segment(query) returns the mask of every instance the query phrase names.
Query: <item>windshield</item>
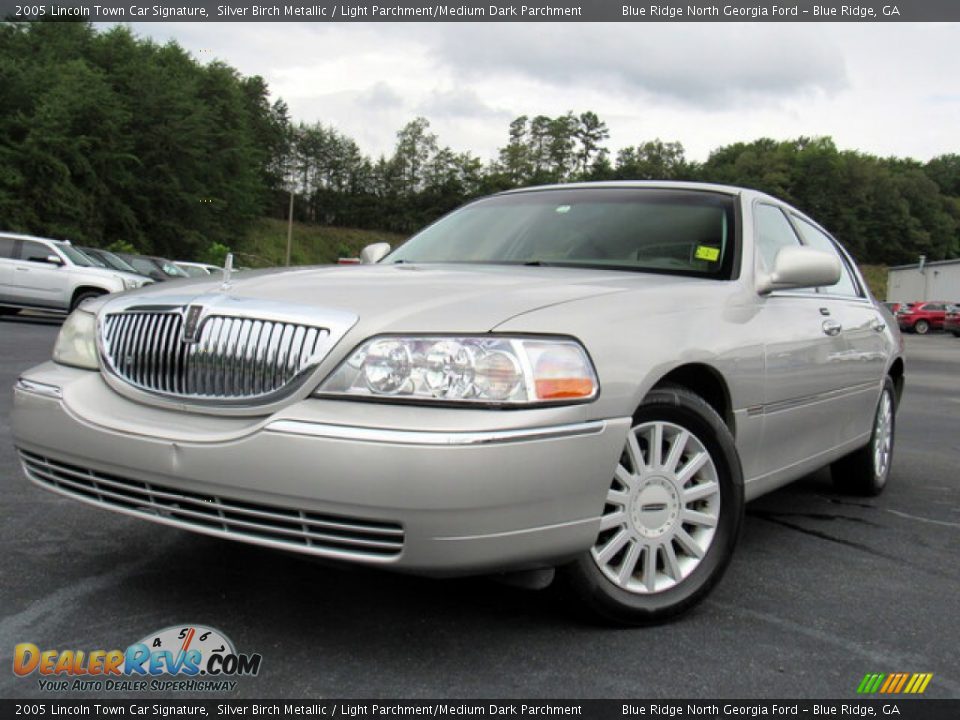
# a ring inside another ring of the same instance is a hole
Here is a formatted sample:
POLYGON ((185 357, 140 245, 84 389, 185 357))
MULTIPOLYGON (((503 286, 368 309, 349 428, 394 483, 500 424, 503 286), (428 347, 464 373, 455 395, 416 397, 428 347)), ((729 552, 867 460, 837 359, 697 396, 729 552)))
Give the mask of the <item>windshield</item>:
POLYGON ((82 253, 87 260, 95 267, 106 269, 110 267, 94 253, 84 248, 77 248, 77 251, 82 253))
POLYGON ((96 263, 89 257, 83 253, 69 245, 61 243, 57 245, 57 249, 75 265, 85 267, 95 267, 96 263))
POLYGON ((187 274, 192 277, 205 277, 209 274, 206 270, 201 267, 188 265, 178 265, 176 266, 187 274))
POLYGON ((118 256, 108 251, 99 250, 97 256, 105 263, 116 270, 133 273, 137 274, 137 270, 131 265, 118 256))
POLYGON ((156 261, 160 266, 164 273, 173 277, 189 277, 189 275, 181 269, 173 264, 172 262, 158 258, 156 261))
POLYGON ((701 191, 646 189, 557 189, 496 196, 462 207, 413 237, 382 261, 431 263, 454 262, 569 266, 669 273, 702 277, 731 278, 735 251, 735 197, 725 194, 701 191))
POLYGON ((146 275, 150 275, 157 272, 158 269, 151 261, 144 257, 136 256, 127 256, 127 260, 134 268, 137 273, 146 275))

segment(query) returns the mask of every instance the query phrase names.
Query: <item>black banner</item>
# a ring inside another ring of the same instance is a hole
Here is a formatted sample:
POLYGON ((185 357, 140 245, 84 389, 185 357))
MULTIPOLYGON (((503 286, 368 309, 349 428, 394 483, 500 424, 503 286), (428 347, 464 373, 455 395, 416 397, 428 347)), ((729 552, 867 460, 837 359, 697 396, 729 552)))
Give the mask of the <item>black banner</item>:
POLYGON ((188 21, 193 22, 502 22, 702 22, 706 21, 751 22, 875 22, 960 21, 960 4, 954 0, 858 0, 840 4, 836 0, 802 1, 736 0, 706 1, 660 0, 645 3, 632 0, 528 0, 524 2, 463 0, 444 2, 432 0, 357 0, 342 3, 329 0, 295 0, 283 2, 266 0, 167 0, 155 3, 120 0, 65 1, 59 2, 0 0, 0 16, 12 21, 69 20, 132 22, 188 21))
POLYGON ((884 700, 652 700, 421 700, 204 700, 200 701, 138 700, 0 700, 0 718, 136 717, 145 718, 197 717, 204 718, 247 717, 312 718, 434 718, 454 717, 509 718, 587 718, 591 720, 670 718, 677 720, 697 719, 794 718, 895 718, 905 720, 956 720, 960 715, 960 700, 912 699, 893 698, 884 700))

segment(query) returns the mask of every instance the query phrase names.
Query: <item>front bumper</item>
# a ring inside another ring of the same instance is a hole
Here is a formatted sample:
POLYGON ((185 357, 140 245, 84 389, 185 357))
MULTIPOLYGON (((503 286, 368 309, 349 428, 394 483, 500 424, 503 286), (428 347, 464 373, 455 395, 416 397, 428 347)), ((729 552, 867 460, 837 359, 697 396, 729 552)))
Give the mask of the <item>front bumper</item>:
POLYGON ((97 373, 47 363, 25 373, 15 390, 12 430, 28 477, 37 485, 87 503, 205 534, 327 557, 433 574, 466 574, 551 565, 585 551, 595 540, 607 490, 630 424, 630 418, 590 419, 588 406, 511 411, 465 410, 306 400, 265 418, 207 416, 145 406, 117 395, 97 373))

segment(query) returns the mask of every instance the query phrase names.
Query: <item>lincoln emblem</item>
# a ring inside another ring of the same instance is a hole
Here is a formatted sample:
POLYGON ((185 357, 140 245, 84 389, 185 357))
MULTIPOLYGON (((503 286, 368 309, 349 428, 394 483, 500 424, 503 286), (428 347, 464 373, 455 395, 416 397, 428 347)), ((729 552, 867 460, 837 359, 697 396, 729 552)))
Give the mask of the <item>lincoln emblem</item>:
POLYGON ((202 306, 198 305, 192 305, 188 307, 186 312, 182 342, 187 343, 195 343, 198 339, 199 321, 202 310, 202 306))

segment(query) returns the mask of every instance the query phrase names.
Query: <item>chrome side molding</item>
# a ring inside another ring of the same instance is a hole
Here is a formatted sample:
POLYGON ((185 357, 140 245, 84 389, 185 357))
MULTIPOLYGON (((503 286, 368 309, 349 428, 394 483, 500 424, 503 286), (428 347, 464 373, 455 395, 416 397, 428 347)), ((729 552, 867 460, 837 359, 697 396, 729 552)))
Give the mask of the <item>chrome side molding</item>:
POLYGON ((53 399, 62 399, 63 395, 61 387, 50 384, 37 382, 22 377, 17 380, 13 389, 53 399))
POLYGON ((417 431, 351 426, 293 420, 277 420, 268 424, 264 429, 269 432, 361 442, 408 445, 449 446, 470 446, 530 441, 600 434, 606 427, 606 421, 600 420, 581 423, 532 428, 466 432, 434 431, 417 431))

